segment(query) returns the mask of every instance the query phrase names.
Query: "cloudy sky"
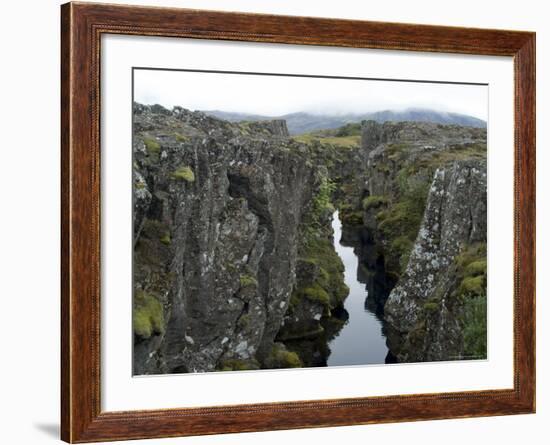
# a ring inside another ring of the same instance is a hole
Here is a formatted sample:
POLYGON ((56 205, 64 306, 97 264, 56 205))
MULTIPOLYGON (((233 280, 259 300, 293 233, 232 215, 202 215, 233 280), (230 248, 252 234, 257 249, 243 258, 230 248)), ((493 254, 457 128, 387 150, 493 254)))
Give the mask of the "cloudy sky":
POLYGON ((134 74, 134 100, 144 104, 160 104, 168 108, 178 105, 193 110, 217 110, 275 116, 302 111, 320 114, 334 114, 357 113, 386 110, 402 110, 413 107, 460 113, 487 120, 488 109, 488 87, 484 85, 465 85, 369 80, 335 79, 243 74, 208 73, 135 69, 134 74))

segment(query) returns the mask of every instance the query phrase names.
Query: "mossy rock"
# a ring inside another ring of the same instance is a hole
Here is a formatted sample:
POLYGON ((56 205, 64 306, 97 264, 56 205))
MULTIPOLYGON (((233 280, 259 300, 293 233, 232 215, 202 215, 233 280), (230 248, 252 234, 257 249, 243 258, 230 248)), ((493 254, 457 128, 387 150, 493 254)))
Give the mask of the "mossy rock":
POLYGON ((185 142, 189 141, 189 137, 186 136, 176 132, 174 135, 176 140, 176 141, 181 142, 185 142))
POLYGON ((459 255, 455 259, 457 274, 460 283, 455 294, 464 298, 469 297, 486 295, 487 274, 486 243, 475 243, 465 247, 459 255))
POLYGON ((144 137, 143 140, 144 143, 146 148, 149 153, 157 153, 159 152, 161 147, 158 141, 150 137, 144 137))
POLYGON ((159 239, 161 243, 162 243, 165 245, 170 245, 171 243, 171 237, 169 232, 167 232, 159 239))
POLYGON ((153 334, 158 335, 164 333, 164 320, 163 307, 159 300, 154 296, 141 291, 137 291, 134 298, 133 321, 133 329, 135 334, 140 337, 145 339, 150 338, 153 334))
POLYGON ((175 179, 181 180, 184 181, 191 183, 195 182, 195 175, 191 167, 187 166, 180 166, 178 169, 173 172, 171 176, 175 179))
POLYGON ((486 291, 485 280, 485 276, 476 276, 472 277, 466 277, 461 281, 459 289, 460 293, 464 295, 483 295, 486 291))
POLYGON ((472 262, 465 267, 465 275, 468 276, 473 277, 481 275, 486 275, 487 271, 487 261, 485 260, 478 260, 472 262))
POLYGON ((411 239, 406 236, 400 236, 393 240, 390 246, 391 251, 395 257, 399 259, 399 270, 400 272, 404 271, 407 265, 414 243, 411 239))
POLYGON ((429 301, 423 305, 424 310, 428 313, 431 314, 436 313, 440 308, 440 304, 437 302, 433 301, 429 301))
POLYGON ((363 223, 363 215, 362 211, 344 211, 340 213, 340 218, 343 224, 356 226, 358 225, 362 225, 363 223))
POLYGON ((252 370, 256 370, 260 368, 259 363, 255 360, 231 359, 227 359, 221 361, 218 366, 217 370, 222 371, 235 371, 252 370))
POLYGON ((277 343, 273 345, 273 346, 268 356, 265 360, 265 368, 270 369, 299 368, 303 367, 303 364, 298 355, 294 352, 289 351, 281 344, 277 343))
POLYGON ((373 195, 363 199, 362 204, 363 210, 367 211, 373 209, 375 209, 387 204, 389 200, 388 201, 388 197, 384 196, 377 195, 373 195))
POLYGON ((255 277, 251 276, 252 275, 243 274, 242 276, 241 274, 239 279, 241 288, 253 287, 257 287, 258 283, 255 277))
POLYGON ((330 298, 328 293, 319 284, 315 283, 314 285, 307 287, 302 290, 304 296, 311 301, 319 303, 324 306, 330 306, 330 298))

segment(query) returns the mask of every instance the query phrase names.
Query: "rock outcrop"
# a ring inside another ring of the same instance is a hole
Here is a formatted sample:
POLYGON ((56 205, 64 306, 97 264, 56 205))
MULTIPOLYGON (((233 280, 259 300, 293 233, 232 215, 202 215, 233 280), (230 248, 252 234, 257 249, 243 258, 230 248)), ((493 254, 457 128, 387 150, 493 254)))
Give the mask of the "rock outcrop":
POLYGON ((487 227, 486 206, 486 164, 482 161, 458 161, 450 166, 437 169, 429 193, 423 220, 406 268, 396 287, 392 291, 385 305, 385 320, 404 337, 398 343, 393 345, 393 352, 403 361, 426 361, 456 358, 463 356, 463 330, 464 302, 458 298, 457 292, 460 288, 457 257, 470 246, 486 242, 487 227))
POLYGON ((370 302, 379 317, 384 317, 389 348, 398 361, 409 362, 481 356, 485 350, 482 342, 486 279, 486 129, 415 122, 349 124, 320 141, 290 138, 285 121, 231 122, 184 109, 134 104, 134 224, 134 374, 152 374, 308 366, 325 366, 330 352, 328 345, 348 319, 343 305, 348 293, 343 278, 344 265, 334 249, 331 216, 337 207, 350 243, 354 245, 368 287, 370 302), (338 147, 338 137, 348 138, 338 147))
POLYGON ((135 374, 207 371, 217 369, 248 369, 262 366, 263 362, 275 356, 293 360, 280 344, 274 349, 274 342, 289 304, 295 277, 299 227, 302 215, 319 187, 315 170, 305 154, 305 147, 289 139, 284 122, 264 122, 233 124, 177 107, 172 112, 159 106, 143 106, 136 103, 134 111, 134 266, 134 297, 135 374))
POLYGON ((386 300, 380 301, 384 315, 389 348, 399 362, 443 360, 479 355, 483 348, 475 347, 476 340, 467 337, 473 314, 479 319, 483 316, 486 284, 486 133, 485 129, 414 122, 376 124, 372 121, 363 123, 362 148, 368 157, 362 222, 373 245, 369 249, 368 262, 372 264, 383 262, 385 270, 385 280, 391 290, 386 300), (375 260, 371 257, 375 251, 379 257, 375 260))

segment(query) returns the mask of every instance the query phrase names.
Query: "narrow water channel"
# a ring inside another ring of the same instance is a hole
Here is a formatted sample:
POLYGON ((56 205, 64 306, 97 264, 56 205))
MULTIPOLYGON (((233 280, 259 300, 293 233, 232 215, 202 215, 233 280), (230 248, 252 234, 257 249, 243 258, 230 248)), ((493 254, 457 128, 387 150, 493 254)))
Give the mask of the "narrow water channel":
POLYGON ((345 267, 345 282, 350 291, 344 305, 349 317, 344 326, 339 333, 328 345, 331 351, 327 361, 327 366, 336 366, 370 364, 384 364, 388 353, 385 337, 382 330, 382 322, 376 315, 374 310, 370 310, 366 304, 368 293, 365 283, 360 282, 358 278, 359 260, 352 247, 341 245, 342 233, 342 224, 336 211, 333 216, 332 226, 334 233, 334 246, 345 267))

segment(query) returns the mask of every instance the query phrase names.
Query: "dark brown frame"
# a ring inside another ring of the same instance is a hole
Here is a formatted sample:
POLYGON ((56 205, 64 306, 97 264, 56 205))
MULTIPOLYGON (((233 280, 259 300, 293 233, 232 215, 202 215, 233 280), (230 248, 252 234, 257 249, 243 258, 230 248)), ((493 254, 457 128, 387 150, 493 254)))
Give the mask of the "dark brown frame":
POLYGON ((527 413, 535 412, 535 33, 328 19, 82 3, 69 3, 61 6, 61 149, 62 242, 61 247, 61 353, 61 438, 68 442, 84 442, 330 426, 527 413), (514 354, 514 389, 275 403, 219 407, 120 412, 102 412, 100 406, 100 132, 100 36, 105 33, 333 46, 510 56, 514 58, 515 78, 514 354))

